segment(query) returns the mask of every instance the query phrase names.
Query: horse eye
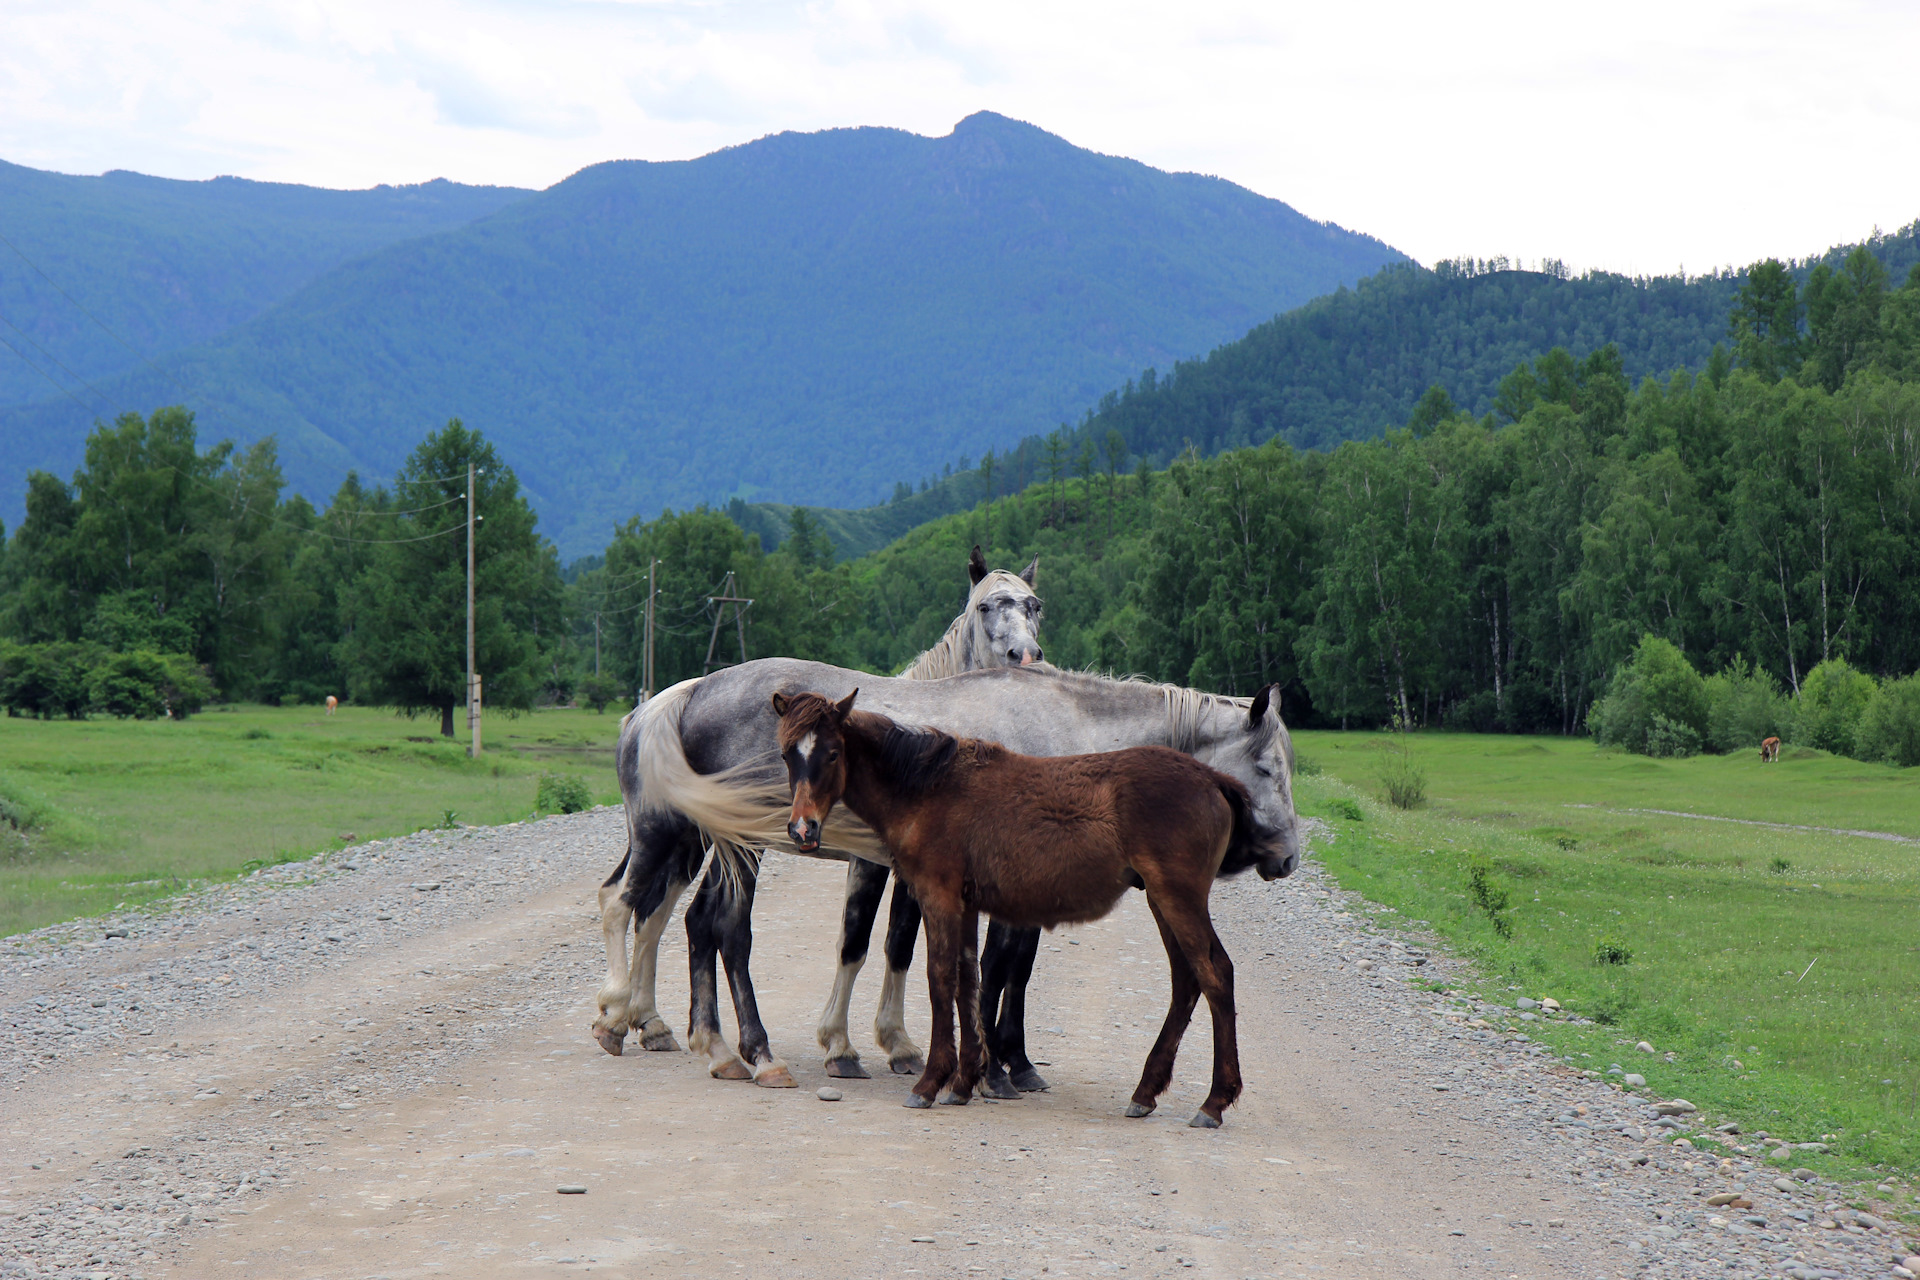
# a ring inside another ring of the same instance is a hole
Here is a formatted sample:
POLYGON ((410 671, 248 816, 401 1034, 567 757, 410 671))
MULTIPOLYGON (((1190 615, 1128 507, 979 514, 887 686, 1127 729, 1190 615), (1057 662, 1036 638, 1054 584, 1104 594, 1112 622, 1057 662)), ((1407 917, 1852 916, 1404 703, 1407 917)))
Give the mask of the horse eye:
POLYGON ((841 754, 838 749, 833 749, 828 752, 827 758, 829 763, 837 760, 841 754))
POLYGON ((991 611, 991 604, 984 602, 978 606, 979 613, 986 614, 991 611))
POLYGON ((1272 770, 1264 766, 1256 766, 1255 771, 1257 775, 1263 778, 1271 778, 1274 776, 1272 770))

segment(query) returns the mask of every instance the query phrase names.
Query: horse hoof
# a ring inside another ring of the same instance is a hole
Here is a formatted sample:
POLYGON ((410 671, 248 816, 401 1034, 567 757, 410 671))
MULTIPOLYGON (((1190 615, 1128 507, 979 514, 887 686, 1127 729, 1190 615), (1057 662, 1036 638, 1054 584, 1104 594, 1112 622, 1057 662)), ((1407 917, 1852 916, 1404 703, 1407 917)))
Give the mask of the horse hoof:
POLYGON ((942 1091, 938 1099, 939 1105, 952 1106, 966 1106, 970 1100, 970 1095, 964 1095, 949 1089, 942 1091))
POLYGON ((1144 1104, 1137 1102, 1130 1102, 1124 1113, 1127 1118, 1140 1118, 1151 1114, 1155 1108, 1154 1104, 1144 1104))
POLYGON ((828 1060, 825 1065, 826 1074, 830 1077, 844 1079, 868 1079, 871 1075, 861 1064, 857 1057, 844 1057, 828 1060))
POLYGON ((983 1096, 999 1100, 1019 1100, 1023 1095, 1011 1082, 1004 1073, 998 1073, 983 1080, 982 1085, 983 1096))
POLYGON ((1050 1085, 1033 1067, 1029 1066, 1012 1072, 1011 1079, 1016 1088, 1022 1092, 1049 1091, 1050 1085))
POLYGON ((593 1036, 601 1048, 611 1056, 622 1056, 625 1036, 623 1032, 618 1032, 608 1028, 595 1027, 593 1031, 593 1036))
POLYGON ((769 1063, 762 1066, 752 1077, 755 1085, 765 1088, 797 1088, 797 1082, 786 1065, 782 1063, 769 1063))
POLYGON ((902 1105, 910 1109, 930 1109, 933 1105, 932 1100, 918 1094, 910 1093, 902 1105))
POLYGON ((753 1075, 742 1061, 736 1058, 710 1066, 710 1077, 720 1080, 741 1081, 752 1079, 753 1075))
POLYGON ((644 1031, 640 1038, 641 1047, 648 1052, 677 1052, 680 1048, 671 1030, 664 1025, 659 1025, 651 1029, 644 1031))
POLYGON ((925 1059, 918 1055, 910 1057, 890 1060, 890 1070, 896 1075, 919 1075, 925 1072, 925 1059))
POLYGON ((1209 1115, 1203 1111, 1196 1114, 1189 1123, 1189 1127, 1204 1129, 1216 1129, 1221 1127, 1222 1123, 1221 1119, 1209 1115))

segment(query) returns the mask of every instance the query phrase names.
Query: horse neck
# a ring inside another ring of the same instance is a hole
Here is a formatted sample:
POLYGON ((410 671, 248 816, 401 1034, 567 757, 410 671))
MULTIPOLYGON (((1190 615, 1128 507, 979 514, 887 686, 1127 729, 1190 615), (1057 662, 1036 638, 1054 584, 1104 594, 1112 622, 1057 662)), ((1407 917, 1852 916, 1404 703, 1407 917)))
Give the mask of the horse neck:
POLYGON ((912 803, 885 773, 881 765, 880 741, 892 723, 884 717, 868 713, 856 713, 844 723, 842 730, 846 783, 841 802, 892 846, 890 828, 897 825, 904 809, 912 803))

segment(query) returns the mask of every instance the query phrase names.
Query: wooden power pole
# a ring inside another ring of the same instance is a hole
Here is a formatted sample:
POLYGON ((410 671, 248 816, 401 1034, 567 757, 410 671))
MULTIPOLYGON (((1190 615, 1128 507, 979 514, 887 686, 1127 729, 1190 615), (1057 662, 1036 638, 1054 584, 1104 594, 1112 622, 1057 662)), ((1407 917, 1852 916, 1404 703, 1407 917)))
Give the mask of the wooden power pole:
POLYGON ((482 752, 481 709, 481 682, 476 669, 474 605, 475 591, 475 467, 469 462, 467 479, 466 636, 467 696, 469 726, 471 735, 470 756, 476 759, 482 752))
POLYGON ((648 575, 649 583, 644 615, 644 635, 642 661, 642 687, 640 701, 644 701, 651 697, 654 691, 654 680, 656 569, 659 560, 650 557, 648 575))

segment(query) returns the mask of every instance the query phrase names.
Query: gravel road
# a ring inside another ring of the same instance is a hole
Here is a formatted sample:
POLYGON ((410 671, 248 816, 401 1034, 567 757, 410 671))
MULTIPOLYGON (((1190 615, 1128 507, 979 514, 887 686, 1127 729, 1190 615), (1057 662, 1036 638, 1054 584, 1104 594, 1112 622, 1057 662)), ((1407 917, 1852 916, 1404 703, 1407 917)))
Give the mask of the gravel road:
MULTIPOLYGON (((1187 1037, 1172 1095, 1148 1120, 1120 1118, 1165 1003, 1166 962, 1137 895, 1105 922, 1045 937, 1029 1011, 1035 1052, 1054 1088, 1017 1102, 907 1111, 903 1078, 832 1082, 845 1099, 828 1103, 811 1028, 830 979, 842 869, 776 856, 760 889, 755 962, 765 1020, 801 1087, 777 1091, 713 1081, 687 1053, 603 1056, 588 1034, 601 965, 593 892, 623 841, 619 813, 607 809, 534 823, 407 837, 269 871, 156 911, 62 925, 0 944, 0 1097, 5 1097, 0 1276, 342 1277, 523 1274, 702 1275, 1273 1276, 1896 1276, 1903 1243, 1876 1219, 1839 1209, 1833 1186, 1794 1178, 1758 1145, 1721 1161, 1655 1127, 1652 1104, 1483 1022, 1500 1010, 1430 993, 1415 981, 1461 974, 1419 934, 1334 888, 1312 862, 1278 885, 1247 877, 1215 889, 1215 917, 1237 967, 1246 1094, 1217 1133, 1184 1126, 1205 1090, 1210 1044, 1204 1013, 1187 1037)), ((664 950, 662 1008, 686 1008, 685 952, 674 929, 664 950)), ((924 996, 911 1027, 924 1044, 924 996)))

